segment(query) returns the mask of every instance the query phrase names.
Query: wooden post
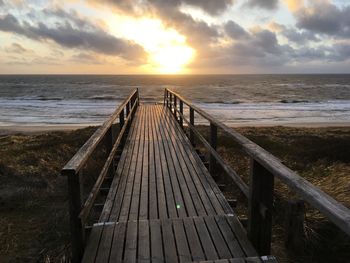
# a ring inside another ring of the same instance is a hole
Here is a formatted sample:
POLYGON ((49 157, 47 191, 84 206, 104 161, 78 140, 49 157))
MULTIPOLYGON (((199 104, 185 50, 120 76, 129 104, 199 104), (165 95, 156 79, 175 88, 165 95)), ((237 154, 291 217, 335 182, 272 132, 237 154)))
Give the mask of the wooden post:
POLYGON ((126 112, 127 118, 129 116, 131 107, 130 106, 130 101, 128 101, 126 105, 126 112))
POLYGON ((177 119, 177 98, 174 94, 174 114, 176 121, 177 119))
MULTIPOLYGON (((194 110, 191 106, 190 108, 190 123, 193 127, 194 125, 194 110)), ((193 130, 190 127, 190 141, 193 146, 194 146, 195 142, 195 139, 193 130)))
POLYGON ((305 243, 305 230, 304 226, 305 216, 305 205, 303 200, 298 200, 296 201, 288 201, 286 216, 286 237, 285 244, 288 250, 294 251, 300 253, 304 249, 305 243))
POLYGON ((81 190, 79 174, 76 174, 74 170, 63 171, 63 175, 67 176, 68 184, 69 207, 70 219, 71 242, 72 250, 72 262, 80 262, 83 254, 84 246, 84 232, 83 225, 79 216, 80 211, 82 207, 81 200, 81 190))
POLYGON ((111 150, 113 146, 113 130, 112 125, 108 130, 105 136, 105 142, 106 152, 106 156, 108 157, 111 150))
MULTIPOLYGON (((210 123, 210 143, 211 147, 215 149, 216 151, 217 145, 217 126, 212 123, 210 123)), ((209 166, 209 170, 211 175, 213 176, 215 175, 216 167, 216 161, 215 157, 211 154, 210 153, 209 166)))
POLYGON ((166 90, 166 106, 169 107, 169 93, 167 89, 166 90))
POLYGON ((183 130, 183 117, 182 119, 183 113, 183 102, 181 99, 179 103, 180 105, 180 109, 179 109, 181 114, 182 114, 180 117, 180 125, 183 130))
POLYGON ((254 159, 251 159, 250 189, 249 190, 249 201, 248 236, 254 246, 260 255, 269 255, 271 250, 272 226, 273 190, 274 192, 274 176, 254 159))
POLYGON ((172 111, 173 101, 173 96, 171 92, 170 94, 170 111, 172 111))
MULTIPOLYGON (((122 129, 125 123, 124 109, 123 108, 119 115, 119 126, 120 130, 122 129)), ((121 147, 123 147, 125 142, 125 133, 122 137, 121 143, 121 147)))
POLYGON ((166 103, 167 93, 167 89, 164 90, 164 94, 163 105, 167 104, 166 103))

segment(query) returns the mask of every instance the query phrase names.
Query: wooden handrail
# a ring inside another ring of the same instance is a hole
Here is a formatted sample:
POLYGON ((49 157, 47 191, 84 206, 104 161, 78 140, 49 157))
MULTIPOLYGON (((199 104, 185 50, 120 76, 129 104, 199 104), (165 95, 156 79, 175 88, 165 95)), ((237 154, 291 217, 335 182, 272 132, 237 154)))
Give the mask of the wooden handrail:
POLYGON ((80 217, 84 224, 86 220, 95 201, 102 184, 109 170, 116 152, 122 141, 125 132, 128 126, 129 122, 131 122, 133 113, 136 109, 138 103, 139 102, 135 100, 131 110, 128 115, 122 128, 120 131, 118 136, 106 161, 93 187, 79 215, 79 219, 80 217))
POLYGON ((122 111, 132 98, 136 95, 138 96, 138 91, 136 88, 123 102, 115 111, 110 117, 110 118, 103 123, 78 151, 70 160, 64 167, 61 174, 66 175, 72 171, 73 171, 77 174, 80 169, 84 166, 91 155, 97 146, 109 129, 113 123, 122 111))
POLYGON ((114 168, 110 169, 114 159, 115 154, 119 145, 123 143, 125 132, 130 126, 131 119, 133 118, 134 112, 139 104, 139 94, 136 88, 122 103, 108 119, 108 120, 103 123, 65 166, 61 172, 62 175, 67 177, 68 183, 69 207, 70 219, 72 254, 72 262, 80 262, 84 248, 85 238, 85 223, 96 198, 98 192, 108 171, 113 172, 112 177, 114 174, 114 168), (99 144, 104 138, 108 139, 106 144, 108 156, 106 161, 93 187, 91 192, 83 206, 82 207, 81 192, 82 185, 80 182, 80 177, 82 166, 83 168, 99 144), (119 116, 119 121, 120 131, 117 139, 114 143, 113 132, 113 124, 119 116), (124 114, 126 109, 127 116, 126 121, 124 114))
MULTIPOLYGON (((323 214, 332 222, 350 236, 350 210, 342 204, 338 202, 331 197, 287 167, 277 158, 258 145, 231 128, 214 118, 212 116, 193 104, 192 102, 184 98, 179 94, 166 88, 165 95, 165 101, 171 110, 172 108, 173 100, 169 98, 175 97, 180 100, 190 108, 190 111, 193 110, 209 121, 212 124, 220 128, 228 134, 229 134, 232 139, 241 146, 244 151, 256 162, 260 164, 265 169, 280 180, 307 202, 323 214)), ((197 134, 196 130, 193 124, 188 127, 197 134)))

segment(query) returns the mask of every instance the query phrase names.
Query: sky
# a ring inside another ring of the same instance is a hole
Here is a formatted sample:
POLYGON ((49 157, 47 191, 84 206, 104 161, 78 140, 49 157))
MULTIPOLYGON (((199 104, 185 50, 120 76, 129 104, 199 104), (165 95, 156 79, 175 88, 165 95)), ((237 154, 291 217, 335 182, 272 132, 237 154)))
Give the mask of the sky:
POLYGON ((350 0, 84 0, 51 1, 43 0, 0 0, 0 74, 192 74, 214 74, 305 73, 350 73, 350 0))

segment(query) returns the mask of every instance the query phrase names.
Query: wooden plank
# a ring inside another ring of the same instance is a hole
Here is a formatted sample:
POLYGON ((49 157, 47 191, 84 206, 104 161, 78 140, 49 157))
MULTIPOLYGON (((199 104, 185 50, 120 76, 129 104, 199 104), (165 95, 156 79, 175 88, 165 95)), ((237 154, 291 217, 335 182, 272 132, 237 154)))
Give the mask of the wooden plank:
MULTIPOLYGON (((167 207, 168 217, 173 218, 179 217, 178 216, 176 208, 176 203, 172 187, 168 168, 168 164, 166 158, 163 142, 161 140, 157 140, 159 149, 159 155, 160 159, 158 165, 160 165, 162 169, 162 178, 164 186, 164 192, 166 200, 167 207)), ((160 133, 159 128, 160 130, 160 123, 159 125, 160 120, 158 117, 156 110, 155 112, 156 120, 158 124, 156 131, 157 137, 160 138, 160 133)))
POLYGON ((234 232, 240 245, 245 253, 246 256, 251 257, 257 256, 258 254, 248 239, 245 231, 243 227, 236 216, 227 216, 226 219, 233 232, 234 232))
POLYGON ((137 262, 137 246, 138 236, 137 238, 138 232, 138 222, 136 221, 129 221, 127 224, 127 228, 125 245, 124 252, 124 262, 128 262, 132 263, 133 262, 137 262))
POLYGON ((196 261, 205 260, 205 255, 202 248, 201 243, 200 241, 192 218, 185 218, 183 219, 186 235, 188 239, 189 246, 191 253, 193 262, 194 261, 196 261))
MULTIPOLYGON (((167 136, 171 136, 170 134, 168 135, 164 135, 161 118, 159 112, 157 112, 159 121, 160 121, 159 134, 162 139, 163 146, 164 150, 164 156, 166 160, 168 169, 168 174, 169 182, 169 187, 171 187, 174 195, 175 202, 175 206, 177 210, 178 217, 185 217, 188 215, 187 210, 188 208, 185 203, 184 198, 183 198, 178 176, 176 172, 178 168, 177 163, 173 160, 173 156, 169 148, 170 148, 167 136)), ((189 203, 186 204, 189 205, 189 203)))
POLYGON ((163 240, 165 257, 165 261, 170 263, 173 262, 178 262, 178 257, 176 247, 175 240, 173 232, 172 223, 170 219, 164 219, 166 220, 162 220, 162 226, 163 240))
POLYGON ((144 114, 143 115, 141 127, 141 131, 139 145, 139 149, 137 155, 138 156, 134 156, 134 160, 136 163, 136 167, 133 178, 134 178, 133 186, 132 190, 130 208, 128 216, 124 218, 120 217, 120 221, 127 220, 137 220, 139 216, 139 212, 141 184, 142 176, 144 153, 144 146, 146 142, 145 139, 145 134, 146 130, 145 127, 147 120, 147 114, 146 109, 147 108, 143 107, 144 114))
POLYGON ((82 260, 83 263, 91 263, 95 262, 95 260, 99 245, 103 229, 103 225, 98 225, 100 226, 95 226, 93 227, 89 236, 89 237, 82 260))
POLYGON ((123 262, 123 253, 125 248, 124 247, 125 236, 126 236, 127 223, 123 222, 119 223, 118 224, 118 228, 115 228, 115 230, 112 243, 110 257, 110 262, 117 263, 123 262))
POLYGON ((234 258, 238 258, 246 256, 245 255, 240 246, 235 235, 232 231, 232 230, 228 224, 228 223, 224 216, 215 216, 215 219, 217 223, 226 242, 234 258))
POLYGON ((108 262, 109 260, 110 252, 113 238, 114 230, 116 224, 105 224, 103 228, 102 236, 98 247, 98 251, 95 262, 97 263, 101 263, 108 262))
POLYGON ((192 258, 190 252, 188 243, 184 228, 183 221, 184 220, 178 219, 174 219, 173 222, 174 233, 177 247, 177 251, 180 263, 181 262, 190 262, 192 258))
POLYGON ((210 234, 214 245, 218 254, 219 258, 231 258, 232 256, 228 247, 218 227, 214 218, 212 217, 205 217, 204 220, 208 230, 210 234))
MULTIPOLYGON (((155 163, 155 151, 154 147, 155 142, 154 133, 155 133, 154 128, 155 130, 154 121, 154 117, 152 113, 154 107, 150 107, 149 110, 150 119, 149 120, 149 175, 149 219, 154 219, 159 218, 158 213, 158 201, 157 194, 158 191, 157 186, 156 170, 155 163)), ((162 200, 165 206, 165 199, 162 199, 162 200)))
MULTIPOLYGON (((193 168, 196 172, 199 180, 205 190, 208 197, 217 214, 233 213, 231 208, 227 203, 221 192, 216 185, 206 168, 203 164, 199 157, 195 152, 193 148, 190 144, 187 137, 181 132, 176 133, 181 139, 183 143, 180 145, 184 146, 184 150, 186 151, 187 155, 191 162, 193 168)), ((174 119, 170 112, 166 109, 164 109, 165 115, 168 121, 173 123, 173 125, 177 126, 174 121, 174 119)))
POLYGON ((128 137, 117 168, 116 175, 113 179, 112 184, 111 182, 110 190, 106 199, 102 212, 100 216, 99 222, 105 222, 110 221, 110 216, 113 206, 118 203, 115 201, 116 197, 118 191, 122 191, 121 188, 123 189, 123 184, 126 179, 125 175, 122 178, 122 173, 127 166, 131 157, 133 149, 134 144, 133 144, 131 139, 134 135, 137 129, 138 125, 138 120, 139 114, 137 111, 134 120, 131 125, 128 137))
MULTIPOLYGON (((163 130, 164 134, 170 134, 173 136, 169 136, 170 140, 169 144, 171 149, 171 153, 174 157, 175 161, 174 162, 178 164, 177 167, 177 173, 185 202, 188 214, 188 216, 194 216, 199 215, 203 216, 207 214, 203 205, 202 201, 199 196, 198 190, 195 185, 192 178, 194 171, 189 169, 193 168, 187 164, 186 161, 189 157, 184 157, 179 148, 182 143, 182 141, 178 139, 177 135, 174 133, 178 132, 174 126, 170 123, 166 121, 163 126, 163 130)), ((161 112, 160 118, 166 120, 164 113, 162 108, 158 107, 161 112)))
POLYGON ((150 238, 150 234, 149 221, 147 220, 141 220, 139 221, 138 242, 138 251, 137 262, 150 262, 151 257, 151 253, 150 248, 151 250, 150 238))
MULTIPOLYGON (((177 201, 177 205, 181 205, 176 209, 178 209, 179 217, 192 216, 196 216, 197 213, 194 207, 194 202, 192 198, 195 194, 195 192, 190 193, 188 186, 184 178, 188 172, 188 171, 184 170, 179 159, 172 143, 173 139, 173 135, 170 130, 173 127, 169 127, 169 125, 166 125, 166 122, 162 122, 161 127, 161 135, 165 143, 166 151, 167 155, 168 163, 172 163, 169 165, 173 165, 175 174, 170 174, 171 178, 175 180, 171 181, 176 183, 173 184, 174 192, 181 196, 177 198, 183 201, 177 201), (178 202, 183 202, 183 206, 181 203, 178 202)), ((163 119, 159 108, 158 106, 159 118, 163 119)))
MULTIPOLYGON (((143 119, 144 115, 145 112, 143 107, 140 107, 140 118, 139 123, 140 121, 139 129, 137 133, 134 138, 135 142, 133 154, 131 159, 130 164, 129 170, 127 174, 127 181, 124 193, 120 193, 121 203, 121 207, 119 218, 118 222, 119 221, 127 221, 129 216, 130 208, 132 200, 133 191, 134 183, 135 172, 137 168, 138 158, 140 150, 141 139, 143 119)), ((118 206, 117 209, 119 208, 120 209, 118 206)))
POLYGON ((135 119, 135 125, 128 137, 127 143, 125 143, 130 145, 126 148, 125 148, 123 152, 127 149, 127 154, 125 155, 125 159, 122 165, 118 165, 117 172, 117 177, 120 177, 120 182, 117 188, 112 184, 110 192, 112 196, 107 198, 106 205, 108 204, 108 211, 105 207, 103 210, 102 215, 106 214, 109 216, 101 216, 101 221, 110 221, 114 222, 118 221, 122 204, 124 197, 125 190, 129 176, 129 172, 131 164, 131 159, 134 153, 137 149, 136 139, 137 134, 140 132, 140 127, 141 127, 139 119, 140 119, 142 112, 142 108, 138 108, 140 109, 136 112, 135 119))
POLYGON ((150 223, 151 246, 151 256, 152 262, 159 263, 164 262, 164 252, 162 238, 162 234, 160 220, 151 220, 150 223))
POLYGON ((198 235, 201 241, 202 246, 207 260, 214 260, 219 259, 217 252, 213 244, 213 242, 211 238, 207 228, 204 222, 203 218, 198 217, 193 219, 197 230, 198 235))
POLYGON ((169 126, 173 126, 174 128, 170 129, 175 135, 175 142, 173 139, 173 143, 177 152, 181 156, 180 160, 184 160, 186 163, 180 162, 181 165, 186 165, 187 169, 190 174, 186 177, 185 177, 194 203, 197 210, 198 215, 216 214, 215 211, 207 194, 206 194, 202 184, 198 178, 198 175, 192 164, 190 160, 191 158, 188 151, 185 151, 184 147, 185 142, 178 133, 182 133, 182 131, 177 130, 174 126, 175 124, 174 120, 171 120, 170 121, 163 108, 163 114, 162 118, 166 120, 169 126))
POLYGON ((162 219, 167 218, 169 214, 168 212, 169 208, 171 211, 170 215, 174 216, 174 211, 173 206, 169 207, 167 207, 168 201, 169 196, 166 196, 164 179, 163 172, 163 168, 160 148, 160 144, 158 138, 158 133, 157 131, 159 126, 159 122, 157 122, 155 113, 155 109, 153 106, 151 111, 153 127, 152 131, 154 150, 155 165, 156 177, 156 186, 158 206, 158 214, 160 219, 162 219))

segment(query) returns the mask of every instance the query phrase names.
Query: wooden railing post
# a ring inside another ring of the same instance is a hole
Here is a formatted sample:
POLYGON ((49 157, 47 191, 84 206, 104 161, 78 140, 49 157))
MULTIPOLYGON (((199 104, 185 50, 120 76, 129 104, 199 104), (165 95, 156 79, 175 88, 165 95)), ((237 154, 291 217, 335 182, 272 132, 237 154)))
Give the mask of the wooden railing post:
POLYGON ((171 92, 170 95, 170 108, 169 106, 170 110, 171 111, 172 111, 173 103, 173 96, 171 92))
MULTIPOLYGON (((210 144, 212 148, 216 150, 217 146, 217 126, 212 123, 210 123, 210 144)), ((209 165, 209 169, 210 173, 212 176, 215 175, 216 169, 216 161, 215 157, 211 154, 210 153, 209 165)))
POLYGON ((177 119, 177 98, 178 97, 174 96, 174 114, 176 121, 177 119))
MULTIPOLYGON (((191 106, 189 110, 190 112, 189 111, 190 115, 190 123, 193 127, 194 125, 194 110, 191 106)), ((194 132, 190 127, 190 141, 193 146, 195 143, 195 139, 194 132)))
POLYGON ((180 121, 179 119, 180 123, 181 128, 183 128, 183 117, 182 119, 183 113, 183 102, 181 99, 179 102, 180 109, 179 110, 181 114, 180 117, 180 121))
POLYGON ((82 222, 79 216, 80 211, 82 207, 81 198, 81 190, 79 174, 76 174, 74 170, 62 171, 63 175, 67 176, 68 184, 69 207, 70 217, 71 244, 72 246, 72 262, 80 262, 83 254, 84 246, 84 231, 82 222))
POLYGON ((269 255, 271 250, 272 226, 273 190, 274 192, 274 176, 260 164, 252 158, 251 161, 251 173, 250 178, 249 201, 248 235, 248 237, 260 255, 269 255))
POLYGON ((166 90, 166 106, 169 107, 169 93, 167 89, 166 90))
MULTIPOLYGON (((120 130, 122 129, 125 123, 124 109, 123 108, 119 115, 119 126, 120 130)), ((123 147, 125 142, 125 136, 123 135, 121 142, 121 147, 123 147)))

